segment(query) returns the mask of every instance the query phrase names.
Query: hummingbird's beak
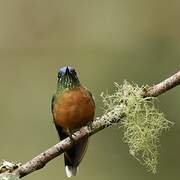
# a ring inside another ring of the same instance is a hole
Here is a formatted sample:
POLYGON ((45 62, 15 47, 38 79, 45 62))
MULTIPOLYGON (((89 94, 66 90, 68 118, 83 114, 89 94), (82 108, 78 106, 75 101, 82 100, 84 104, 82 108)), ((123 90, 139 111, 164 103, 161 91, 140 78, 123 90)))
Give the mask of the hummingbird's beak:
POLYGON ((70 68, 66 67, 66 71, 65 74, 69 74, 69 69, 70 68))

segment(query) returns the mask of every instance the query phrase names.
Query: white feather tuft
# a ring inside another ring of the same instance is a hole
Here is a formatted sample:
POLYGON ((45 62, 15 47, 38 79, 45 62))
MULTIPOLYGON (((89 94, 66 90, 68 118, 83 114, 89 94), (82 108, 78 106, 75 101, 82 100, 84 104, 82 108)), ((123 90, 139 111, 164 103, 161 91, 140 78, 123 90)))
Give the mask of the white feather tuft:
POLYGON ((76 175, 78 168, 78 167, 65 166, 65 169, 67 177, 69 177, 69 178, 73 176, 77 176, 76 175))

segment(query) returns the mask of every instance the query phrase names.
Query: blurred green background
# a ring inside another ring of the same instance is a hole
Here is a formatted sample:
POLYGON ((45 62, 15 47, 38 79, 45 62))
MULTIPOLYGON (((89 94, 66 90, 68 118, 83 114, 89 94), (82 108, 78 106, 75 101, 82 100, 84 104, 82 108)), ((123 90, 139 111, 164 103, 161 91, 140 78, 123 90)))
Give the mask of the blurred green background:
MULTIPOLYGON (((157 83, 180 69, 180 1, 174 0, 104 0, 79 1, 57 0, 32 0, 28 1, 20 0, 0 0, 0 105, 0 158, 17 162, 23 162, 27 161, 44 150, 58 142, 57 134, 53 125, 50 108, 51 96, 55 92, 57 71, 59 67, 67 65, 75 67, 79 74, 82 83, 90 89, 96 98, 97 115, 102 114, 100 92, 108 90, 113 91, 113 81, 121 83, 125 79, 139 83, 140 85, 157 83)), ((79 174, 73 179, 102 180, 114 179, 133 180, 159 180, 180 179, 180 143, 179 139, 180 133, 180 86, 159 97, 159 109, 165 113, 167 118, 175 122, 175 126, 161 137, 160 158, 158 172, 155 176, 147 172, 134 158, 129 155, 127 145, 122 143, 122 131, 112 127, 102 131, 91 138, 87 153, 81 164, 79 174)), ((24 178, 28 180, 66 179, 62 156, 52 161, 43 169, 24 178)))

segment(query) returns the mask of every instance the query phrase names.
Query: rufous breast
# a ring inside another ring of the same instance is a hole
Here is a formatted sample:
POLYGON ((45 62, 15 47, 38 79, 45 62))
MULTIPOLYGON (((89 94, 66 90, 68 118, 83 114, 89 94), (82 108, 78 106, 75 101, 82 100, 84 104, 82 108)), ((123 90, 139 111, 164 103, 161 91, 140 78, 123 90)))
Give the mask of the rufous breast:
POLYGON ((55 124, 56 124, 66 129, 67 129, 71 130, 80 128, 85 125, 86 125, 90 122, 93 121, 95 111, 95 107, 94 102, 92 97, 86 89, 82 87, 78 87, 68 90, 67 90, 62 93, 58 95, 57 100, 54 106, 53 112, 55 124))

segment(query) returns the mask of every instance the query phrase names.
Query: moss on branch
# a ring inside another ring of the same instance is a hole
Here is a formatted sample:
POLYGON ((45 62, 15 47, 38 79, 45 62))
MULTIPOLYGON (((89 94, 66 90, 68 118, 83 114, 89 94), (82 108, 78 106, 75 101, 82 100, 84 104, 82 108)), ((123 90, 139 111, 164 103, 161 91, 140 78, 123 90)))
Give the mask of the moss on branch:
MULTIPOLYGON (((136 158, 142 165, 146 166, 148 171, 155 173, 157 168, 159 154, 158 151, 160 144, 159 139, 162 132, 169 129, 173 124, 172 122, 166 119, 163 113, 158 110, 155 106, 155 101, 158 99, 154 97, 147 97, 143 98, 142 94, 145 87, 139 87, 137 84, 124 81, 122 85, 115 83, 116 90, 113 94, 103 93, 102 94, 105 112, 104 114, 108 114, 109 117, 112 117, 118 121, 123 112, 124 116, 119 123, 115 123, 123 130, 123 141, 128 144, 130 154, 136 158), (120 114, 119 109, 122 109, 120 114)), ((107 119, 113 119, 106 117, 108 126, 111 122, 107 119)))

